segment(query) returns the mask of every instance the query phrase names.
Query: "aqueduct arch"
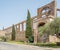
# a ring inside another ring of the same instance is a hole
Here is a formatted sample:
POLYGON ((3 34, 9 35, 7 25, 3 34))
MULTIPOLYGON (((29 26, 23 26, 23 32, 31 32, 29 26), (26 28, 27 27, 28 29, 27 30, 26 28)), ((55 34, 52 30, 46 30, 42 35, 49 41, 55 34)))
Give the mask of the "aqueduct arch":
MULTIPOLYGON (((42 26, 46 23, 51 22, 51 20, 53 20, 56 16, 56 12, 57 10, 60 11, 60 9, 57 9, 56 6, 56 1, 52 1, 52 2, 44 6, 42 6, 42 7, 37 9, 37 16, 36 16, 31 19, 33 20, 32 24, 33 22, 32 26, 34 38, 34 43, 35 43, 39 42, 37 41, 38 37, 37 39, 38 35, 38 26, 42 26)), ((16 40, 20 40, 25 41, 25 36, 24 23, 26 23, 26 20, 23 21, 16 24, 15 23, 16 34, 17 32, 16 36, 16 40), (20 28, 21 26, 22 30, 20 28), (20 32, 20 30, 21 30, 21 31, 20 32)), ((8 35, 9 36, 12 31, 12 26, 9 27, 4 29, 4 32, 5 30, 8 35)))
POLYGON ((40 32, 40 28, 44 26, 45 24, 45 22, 40 22, 38 25, 38 33, 37 38, 37 42, 41 42, 42 40, 41 39, 40 32))

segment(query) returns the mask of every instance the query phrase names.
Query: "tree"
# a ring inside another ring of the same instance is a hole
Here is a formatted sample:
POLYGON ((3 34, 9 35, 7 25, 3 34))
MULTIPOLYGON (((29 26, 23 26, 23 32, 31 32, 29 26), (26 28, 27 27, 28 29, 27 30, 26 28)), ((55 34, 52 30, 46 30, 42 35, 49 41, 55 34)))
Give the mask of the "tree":
POLYGON ((15 33, 16 35, 14 24, 12 27, 12 40, 15 40, 15 33))
POLYGON ((33 38, 32 33, 32 23, 30 13, 28 9, 28 11, 26 23, 26 37, 30 42, 34 40, 33 39, 32 36, 33 38))
POLYGON ((40 35, 40 38, 41 36, 44 43, 46 42, 46 41, 49 37, 50 30, 49 27, 50 23, 47 23, 42 26, 38 28, 38 31, 40 35))
POLYGON ((45 33, 49 35, 52 34, 50 35, 55 35, 56 33, 56 36, 59 36, 60 32, 60 18, 56 18, 50 23, 48 23, 43 26, 44 27, 39 28, 40 34, 44 35, 43 34, 45 33))
POLYGON ((54 21, 51 22, 50 27, 51 30, 50 33, 58 35, 60 32, 60 18, 55 18, 54 21))
POLYGON ((38 30, 41 36, 42 35, 45 33, 49 33, 50 30, 48 29, 50 24, 51 23, 46 23, 46 24, 38 28, 38 30))

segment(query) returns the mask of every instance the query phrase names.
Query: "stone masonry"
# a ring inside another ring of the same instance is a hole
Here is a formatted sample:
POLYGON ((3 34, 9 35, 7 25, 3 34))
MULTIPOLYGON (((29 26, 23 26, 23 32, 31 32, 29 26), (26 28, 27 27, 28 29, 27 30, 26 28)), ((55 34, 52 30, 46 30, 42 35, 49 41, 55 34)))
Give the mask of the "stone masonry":
MULTIPOLYGON (((60 9, 57 9, 56 6, 56 1, 52 1, 52 2, 37 9, 37 15, 35 17, 31 18, 33 20, 32 25, 33 32, 34 38, 34 43, 37 43, 39 39, 38 36, 39 38, 38 34, 39 36, 38 30, 38 26, 42 26, 42 25, 52 21, 56 16, 57 15, 57 11, 60 11, 60 9)), ((16 40, 19 41, 25 41, 26 40, 25 35, 24 25, 26 24, 26 20, 25 20, 21 22, 20 22, 16 24, 15 23, 16 36, 16 40), (22 30, 21 31, 21 29, 22 29, 22 30)), ((5 30, 7 34, 10 35, 12 34, 8 34, 12 32, 12 26, 9 27, 4 29, 4 32, 5 30)))

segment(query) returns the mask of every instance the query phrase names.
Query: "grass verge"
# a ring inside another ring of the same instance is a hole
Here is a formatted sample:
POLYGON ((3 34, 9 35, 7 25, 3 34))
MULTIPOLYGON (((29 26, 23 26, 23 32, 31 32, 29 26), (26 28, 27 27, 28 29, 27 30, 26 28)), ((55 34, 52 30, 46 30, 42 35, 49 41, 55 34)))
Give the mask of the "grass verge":
POLYGON ((20 44, 24 44, 24 42, 18 41, 6 41, 9 43, 20 44))
POLYGON ((60 46, 59 46, 55 43, 36 43, 38 44, 34 44, 32 45, 43 47, 49 47, 56 48, 60 48, 60 46))

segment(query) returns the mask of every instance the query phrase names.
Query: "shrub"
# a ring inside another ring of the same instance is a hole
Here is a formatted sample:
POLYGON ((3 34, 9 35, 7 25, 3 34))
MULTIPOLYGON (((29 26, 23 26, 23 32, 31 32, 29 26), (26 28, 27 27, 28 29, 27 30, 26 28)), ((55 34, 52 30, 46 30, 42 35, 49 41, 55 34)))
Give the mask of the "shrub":
POLYGON ((56 42, 57 46, 60 46, 60 42, 56 42))
POLYGON ((30 43, 33 43, 34 41, 34 37, 32 36, 31 35, 28 39, 30 43))
POLYGON ((6 42, 7 41, 6 37, 2 36, 4 37, 1 37, 2 41, 6 42))

